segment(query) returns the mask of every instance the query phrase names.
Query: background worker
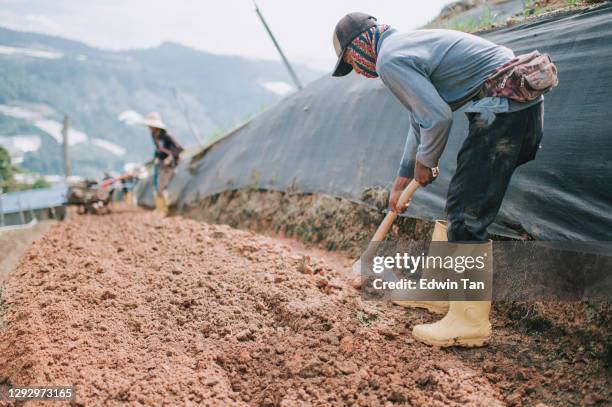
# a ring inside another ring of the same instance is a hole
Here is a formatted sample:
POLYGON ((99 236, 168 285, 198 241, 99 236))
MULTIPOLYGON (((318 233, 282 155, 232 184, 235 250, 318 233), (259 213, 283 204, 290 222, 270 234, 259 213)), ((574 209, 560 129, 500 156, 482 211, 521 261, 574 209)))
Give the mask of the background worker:
POLYGON ((149 127, 155 148, 153 163, 153 184, 155 196, 155 204, 156 210, 166 215, 168 211, 167 199, 165 191, 167 187, 174 175, 174 169, 178 165, 180 154, 183 150, 181 146, 172 135, 168 132, 167 127, 163 121, 160 114, 156 112, 151 112, 143 119, 143 124, 149 127))
MULTIPOLYGON (((458 154, 456 171, 449 186, 446 209, 448 224, 447 239, 451 242, 483 243, 490 253, 487 229, 497 215, 512 174, 518 166, 535 158, 543 132, 543 106, 541 94, 525 104, 503 97, 492 97, 482 92, 483 85, 494 71, 514 58, 512 50, 471 34, 450 30, 416 30, 401 34, 388 25, 378 24, 374 17, 363 13, 351 13, 340 20, 335 29, 333 41, 338 60, 332 76, 343 76, 352 71, 369 78, 379 78, 411 113, 411 126, 398 173, 392 189, 389 205, 393 211, 402 212, 405 208, 396 207, 401 192, 414 177, 424 187, 435 180, 434 170, 446 145, 453 118, 452 111, 466 105, 469 122, 469 134, 458 154)), ((436 323, 417 325, 412 332, 415 339, 437 346, 480 346, 488 342, 491 332, 489 317, 491 301, 451 301, 445 317, 436 323)))

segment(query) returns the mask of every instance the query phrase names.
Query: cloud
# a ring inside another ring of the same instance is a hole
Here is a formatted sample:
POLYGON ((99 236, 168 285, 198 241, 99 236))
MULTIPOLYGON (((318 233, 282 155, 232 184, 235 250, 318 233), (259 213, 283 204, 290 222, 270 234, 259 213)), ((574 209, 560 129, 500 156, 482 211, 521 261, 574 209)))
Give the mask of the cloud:
POLYGON ((261 81, 261 80, 257 83, 265 89, 269 91, 282 96, 292 92, 295 90, 294 86, 286 82, 278 81, 261 81))
POLYGON ((63 58, 63 54, 58 52, 44 51, 33 49, 13 47, 4 46, 0 45, 0 55, 20 55, 37 58, 48 59, 59 59, 63 58))
POLYGON ((4 10, 0 10, 0 26, 21 31, 35 32, 59 36, 65 35, 61 25, 49 17, 42 14, 23 14, 18 11, 4 10))
MULTIPOLYGON (((251 0, 230 0, 218 1, 184 0, 175 3, 164 0, 116 0, 94 1, 72 0, 0 0, 0 24, 21 30, 41 32, 68 37, 98 47, 117 50, 122 49, 152 47, 168 40, 198 49, 215 53, 238 55, 253 58, 278 60, 279 56, 257 16, 251 0)), ((389 0, 319 0, 301 1, 257 0, 259 7, 286 54, 292 62, 301 62, 317 68, 331 69, 336 60, 331 43, 332 31, 339 18, 349 12, 360 10, 371 13, 402 31, 412 29, 422 25, 434 17, 448 0, 411 1, 389 0)))
POLYGON ((44 15, 39 14, 35 15, 28 14, 23 17, 23 21, 24 20, 28 26, 32 26, 36 27, 42 31, 49 33, 57 33, 61 32, 61 26, 50 18, 44 15))

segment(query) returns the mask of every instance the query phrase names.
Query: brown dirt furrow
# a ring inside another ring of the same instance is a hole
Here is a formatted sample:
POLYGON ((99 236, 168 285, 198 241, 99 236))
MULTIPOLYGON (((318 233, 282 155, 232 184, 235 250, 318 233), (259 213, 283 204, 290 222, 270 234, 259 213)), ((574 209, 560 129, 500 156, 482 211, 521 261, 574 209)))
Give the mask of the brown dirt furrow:
POLYGON ((362 300, 347 284, 341 265, 317 251, 298 250, 281 240, 177 217, 164 218, 152 213, 124 208, 108 216, 78 216, 54 226, 46 236, 33 244, 5 284, 3 299, 5 308, 4 329, 0 331, 0 383, 18 385, 76 385, 76 405, 164 405, 194 404, 211 405, 432 405, 503 405, 501 393, 484 374, 465 364, 458 355, 414 343, 409 334, 412 325, 431 317, 417 311, 408 319, 404 310, 362 300))
POLYGON ((34 227, 25 229, 0 232, 0 284, 9 273, 19 262, 22 255, 27 249, 31 243, 45 234, 48 230, 56 221, 54 220, 39 221, 34 227))

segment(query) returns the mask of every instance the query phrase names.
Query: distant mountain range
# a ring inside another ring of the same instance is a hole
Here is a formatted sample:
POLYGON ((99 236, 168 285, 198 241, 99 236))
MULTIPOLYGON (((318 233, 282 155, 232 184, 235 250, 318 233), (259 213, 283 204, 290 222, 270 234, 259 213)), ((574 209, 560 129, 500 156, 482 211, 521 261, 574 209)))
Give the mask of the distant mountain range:
MULTIPOLYGON (((212 54, 173 43, 165 43, 155 48, 117 52, 94 48, 79 42, 61 38, 0 28, 0 145, 6 148, 22 167, 45 174, 61 173, 63 166, 61 158, 61 124, 64 114, 69 115, 72 165, 75 173, 82 175, 98 175, 103 171, 120 170, 125 162, 148 160, 152 154, 151 140, 145 128, 126 125, 117 119, 122 113, 132 111, 144 114, 150 111, 159 111, 180 141, 187 145, 197 143, 188 122, 202 140, 209 140, 275 103, 294 88, 281 62, 212 54)), ((296 65, 296 71, 303 82, 310 82, 324 73, 296 65)))

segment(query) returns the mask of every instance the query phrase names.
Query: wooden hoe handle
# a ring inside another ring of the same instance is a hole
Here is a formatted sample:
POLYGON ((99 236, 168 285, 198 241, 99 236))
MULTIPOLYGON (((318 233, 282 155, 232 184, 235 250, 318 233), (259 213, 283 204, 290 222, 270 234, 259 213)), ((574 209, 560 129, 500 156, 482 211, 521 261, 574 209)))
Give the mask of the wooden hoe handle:
MULTIPOLYGON (((379 242, 383 240, 397 217, 399 213, 393 212, 388 212, 384 219, 379 226, 374 235, 372 239, 373 242, 379 242)), ((418 182, 413 179, 406 188, 402 192, 398 201, 397 206, 399 208, 406 206, 410 203, 413 195, 420 186, 418 182)))

